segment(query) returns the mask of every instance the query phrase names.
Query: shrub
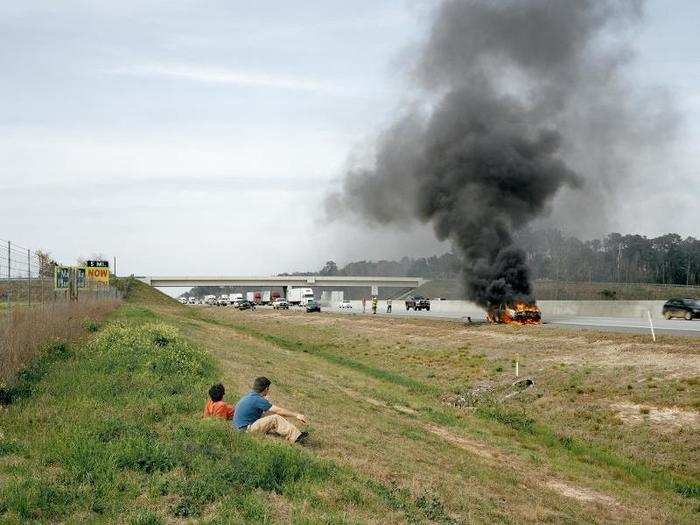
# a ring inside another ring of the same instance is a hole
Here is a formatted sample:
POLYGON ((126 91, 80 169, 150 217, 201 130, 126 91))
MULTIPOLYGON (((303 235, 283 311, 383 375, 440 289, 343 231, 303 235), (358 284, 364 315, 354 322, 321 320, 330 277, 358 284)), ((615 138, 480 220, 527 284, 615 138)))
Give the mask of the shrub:
POLYGON ((100 327, 100 324, 96 321, 90 318, 86 317, 85 319, 84 317, 82 324, 84 329, 88 332, 93 333, 98 331, 100 327))
POLYGON ((616 300, 617 298, 617 292, 613 290, 608 289, 604 289, 599 292, 599 295, 605 300, 616 300))

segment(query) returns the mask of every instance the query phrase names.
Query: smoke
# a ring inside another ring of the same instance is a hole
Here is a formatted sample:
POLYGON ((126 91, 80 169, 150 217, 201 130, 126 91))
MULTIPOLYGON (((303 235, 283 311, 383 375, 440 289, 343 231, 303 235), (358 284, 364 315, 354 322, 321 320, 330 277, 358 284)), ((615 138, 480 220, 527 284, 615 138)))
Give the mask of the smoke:
MULTIPOLYGON (((525 253, 513 244, 514 232, 549 212, 553 198, 564 187, 600 191, 608 171, 599 169, 603 163, 585 160, 598 158, 599 151, 588 151, 588 157, 580 154, 583 145, 594 143, 602 131, 624 132, 628 107, 619 102, 624 95, 618 84, 619 72, 629 59, 629 52, 620 35, 642 15, 640 2, 527 0, 489 2, 443 1, 437 10, 430 35, 414 65, 411 76, 421 90, 421 98, 378 138, 372 166, 350 168, 343 181, 342 191, 328 196, 327 209, 333 216, 356 212, 374 225, 403 224, 414 219, 432 225, 438 239, 451 241, 464 257, 463 272, 469 297, 484 306, 519 300, 534 301, 525 253), (590 138, 592 129, 599 132, 590 138)), ((614 159, 614 132, 605 135, 610 142, 601 155, 614 159)))

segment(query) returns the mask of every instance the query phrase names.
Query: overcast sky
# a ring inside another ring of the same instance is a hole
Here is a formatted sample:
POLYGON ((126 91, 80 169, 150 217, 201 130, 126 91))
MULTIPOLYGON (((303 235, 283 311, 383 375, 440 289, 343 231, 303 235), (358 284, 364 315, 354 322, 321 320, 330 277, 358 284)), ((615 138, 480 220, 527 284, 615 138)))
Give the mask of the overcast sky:
MULTIPOLYGON (((341 264, 351 260, 433 254, 450 248, 433 241, 429 227, 372 233, 355 224, 324 225, 323 197, 338 181, 350 155, 359 155, 410 96, 403 66, 428 29, 432 2, 371 0, 283 2, 216 0, 28 1, 0 3, 0 237, 34 248, 45 248, 64 263, 95 252, 117 257, 119 274, 265 274, 318 268, 331 257, 341 264)), ((656 235, 670 231, 696 236, 700 234, 700 112, 700 1, 654 1, 648 3, 646 21, 636 36, 633 73, 641 85, 665 87, 684 120, 669 156, 658 167, 658 187, 637 189, 610 220, 609 230, 656 235)))

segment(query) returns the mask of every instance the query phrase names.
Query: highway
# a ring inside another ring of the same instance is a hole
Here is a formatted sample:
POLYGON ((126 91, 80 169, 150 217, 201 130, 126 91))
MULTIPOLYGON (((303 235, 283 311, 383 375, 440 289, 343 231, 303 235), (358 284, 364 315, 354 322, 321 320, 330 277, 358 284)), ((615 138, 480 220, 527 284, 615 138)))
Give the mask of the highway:
MULTIPOLYGON (((545 326, 559 327, 575 329, 588 329, 629 333, 644 333, 651 334, 648 320, 644 318, 616 317, 568 316, 545 316, 543 320, 545 326)), ((386 307, 384 301, 380 301, 378 315, 385 315, 408 316, 418 318, 429 318, 459 320, 466 320, 469 315, 473 322, 485 322, 484 311, 463 312, 449 311, 406 311, 402 301, 395 301, 392 314, 385 314, 386 307)), ((670 320, 662 319, 653 319, 655 334, 669 334, 696 337, 700 337, 700 320, 688 321, 677 319, 670 320)), ((352 301, 352 309, 341 309, 337 307, 330 307, 325 310, 347 314, 362 314, 362 307, 360 301, 352 301)), ((370 305, 368 301, 365 315, 371 315, 370 305)))

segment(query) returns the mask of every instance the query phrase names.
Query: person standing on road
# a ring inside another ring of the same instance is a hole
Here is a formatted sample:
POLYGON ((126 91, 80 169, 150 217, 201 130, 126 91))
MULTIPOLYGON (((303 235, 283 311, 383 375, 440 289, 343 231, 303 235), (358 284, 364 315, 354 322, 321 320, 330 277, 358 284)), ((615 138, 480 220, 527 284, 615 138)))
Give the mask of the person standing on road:
POLYGON ((387 298, 387 309, 386 311, 389 315, 392 311, 392 301, 390 297, 388 300, 387 298))
POLYGON ((233 426, 239 430, 244 430, 254 433, 268 434, 272 433, 283 437, 293 443, 304 443, 309 433, 300 431, 284 417, 293 417, 303 423, 307 423, 307 418, 302 414, 294 412, 272 404, 266 398, 269 393, 271 382, 267 377, 257 377, 254 381, 252 390, 240 399, 235 408, 233 419, 233 426), (262 416, 267 411, 270 415, 262 416))
POLYGON ((377 308, 378 300, 377 296, 373 296, 372 301, 372 310, 373 314, 376 314, 377 312, 377 308))
POLYGON ((363 297, 362 301, 362 305, 363 313, 366 313, 366 297, 363 297))

